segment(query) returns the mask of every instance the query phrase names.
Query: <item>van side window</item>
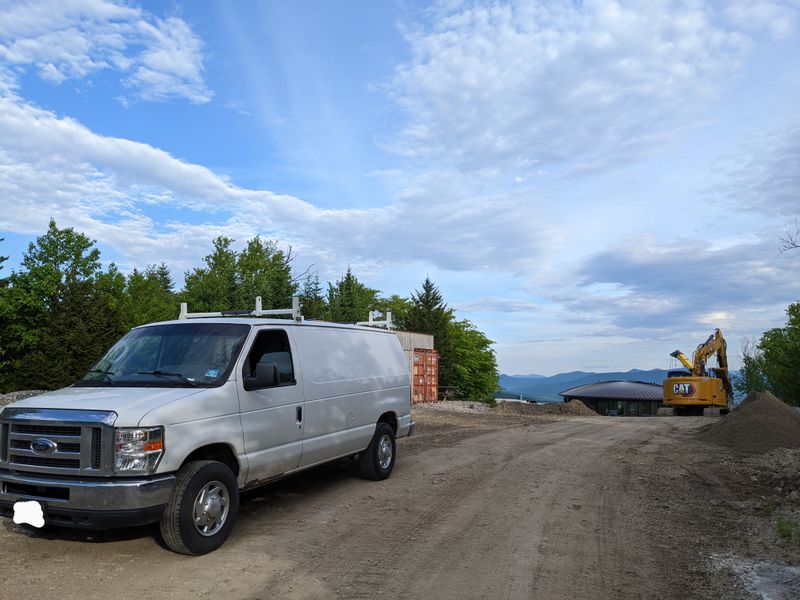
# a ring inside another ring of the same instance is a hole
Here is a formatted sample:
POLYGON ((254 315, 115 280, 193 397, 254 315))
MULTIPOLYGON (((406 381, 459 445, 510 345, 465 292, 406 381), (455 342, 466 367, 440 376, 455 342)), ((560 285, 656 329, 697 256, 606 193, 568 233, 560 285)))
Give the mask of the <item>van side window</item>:
POLYGON ((244 368, 246 377, 254 375, 257 363, 273 363, 277 365, 279 374, 279 385, 285 385, 295 383, 290 347, 286 332, 282 330, 270 330, 259 332, 248 355, 244 368))

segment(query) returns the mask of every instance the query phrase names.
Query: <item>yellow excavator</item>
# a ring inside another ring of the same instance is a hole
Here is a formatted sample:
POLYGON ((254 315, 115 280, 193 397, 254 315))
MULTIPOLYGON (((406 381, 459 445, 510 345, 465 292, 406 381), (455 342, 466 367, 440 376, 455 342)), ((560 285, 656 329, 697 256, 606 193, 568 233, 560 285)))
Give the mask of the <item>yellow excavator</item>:
POLYGON ((679 349, 669 354, 678 360, 689 371, 677 370, 668 372, 668 376, 663 382, 664 405, 657 410, 658 416, 689 415, 720 416, 728 413, 733 392, 729 374, 726 350, 726 342, 720 329, 716 329, 714 333, 703 343, 699 345, 695 351, 691 362, 679 349), (717 367, 706 369, 706 363, 710 357, 716 357, 717 367))

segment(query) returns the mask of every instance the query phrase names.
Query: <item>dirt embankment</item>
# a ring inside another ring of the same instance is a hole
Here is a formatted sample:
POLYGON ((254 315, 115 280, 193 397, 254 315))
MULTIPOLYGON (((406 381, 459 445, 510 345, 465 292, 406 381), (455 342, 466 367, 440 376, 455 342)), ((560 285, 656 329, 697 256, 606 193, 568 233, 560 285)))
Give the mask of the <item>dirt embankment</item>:
POLYGON ((536 404, 516 402, 503 402, 496 407, 494 411, 500 414, 533 415, 553 415, 576 416, 598 416, 596 412, 589 408, 579 400, 571 400, 570 402, 564 403, 536 404))

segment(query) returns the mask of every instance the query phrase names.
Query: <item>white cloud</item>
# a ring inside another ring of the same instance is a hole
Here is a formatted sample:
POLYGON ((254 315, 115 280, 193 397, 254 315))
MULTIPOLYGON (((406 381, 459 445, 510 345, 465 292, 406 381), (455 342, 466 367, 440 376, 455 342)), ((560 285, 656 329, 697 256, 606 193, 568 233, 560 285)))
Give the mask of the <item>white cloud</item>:
POLYGON ((710 192, 723 195, 733 209, 755 211, 767 215, 775 215, 783 219, 796 218, 800 213, 800 126, 786 126, 781 131, 763 133, 736 156, 725 174, 725 181, 710 192))
POLYGON ((342 262, 363 261, 386 266, 420 259, 443 269, 486 271, 521 271, 540 254, 549 234, 538 211, 512 195, 479 196, 447 185, 448 178, 431 177, 418 180, 414 191, 393 205, 367 209, 324 210, 294 197, 238 187, 203 166, 183 161, 147 144, 96 134, 76 121, 30 105, 14 94, 0 95, 0 138, 6 141, 0 155, 0 194, 11 199, 4 215, 5 229, 30 232, 40 231, 45 214, 81 230, 145 264, 175 255, 178 262, 198 257, 198 245, 205 246, 214 235, 225 234, 242 240, 260 233, 289 244, 312 260, 338 267, 342 262), (147 216, 149 209, 158 206, 191 210, 195 224, 166 223, 160 226, 147 216))
POLYGON ((720 323, 735 322, 739 330, 751 335, 768 327, 787 304, 796 300, 800 292, 800 264, 791 257, 780 254, 772 230, 764 230, 753 240, 742 240, 726 247, 714 247, 708 242, 693 240, 664 243, 650 236, 627 240, 594 255, 581 265, 577 278, 577 289, 569 296, 563 295, 559 301, 570 308, 579 316, 590 315, 594 322, 604 321, 629 335, 649 337, 655 332, 693 331, 708 325, 712 316, 720 323))
POLYGON ((451 163, 464 171, 497 168, 530 173, 537 165, 569 161, 575 166, 589 166, 635 156, 660 145, 701 117, 723 77, 736 68, 751 40, 715 10, 702 2, 666 1, 643 3, 592 1, 577 4, 570 2, 534 3, 521 0, 484 6, 470 1, 439 6, 429 24, 410 29, 407 35, 413 54, 412 60, 398 68, 390 86, 397 100, 408 112, 408 124, 391 147, 404 156, 451 163))
POLYGON ((794 32, 797 23, 800 4, 796 0, 780 1, 736 0, 729 3, 725 12, 732 22, 745 29, 751 30, 756 29, 767 29, 776 39, 784 39, 794 32))
POLYGON ((101 70, 112 69, 130 74, 122 80, 134 99, 160 101, 176 98, 185 98, 195 103, 208 102, 212 95, 203 81, 202 42, 185 22, 175 17, 160 19, 140 9, 104 0, 46 0, 32 3, 8 3, 0 7, 0 59, 9 67, 20 69, 34 66, 42 79, 57 85, 69 79, 81 79, 101 70))
MULTIPOLYGON (((620 234, 601 225, 631 217, 629 202, 638 192, 650 203, 647 173, 621 171, 617 190, 601 177, 583 178, 580 191, 562 173, 625 160, 653 150, 695 124, 756 37, 764 29, 779 38, 794 29, 794 17, 765 3, 713 10, 701 2, 607 3, 500 4, 452 3, 431 10, 431 23, 407 33, 414 58, 397 70, 388 88, 408 113, 408 123, 392 147, 410 160, 379 173, 395 197, 375 200, 373 209, 323 209, 295 197, 242 187, 201 164, 186 162, 151 144, 96 134, 78 121, 35 106, 22 97, 17 76, 26 69, 55 84, 110 70, 120 75, 126 102, 180 97, 201 103, 211 98, 203 80, 202 43, 185 22, 173 17, 160 19, 141 9, 104 0, 63 2, 4 5, 0 13, 0 196, 5 199, 0 229, 39 235, 51 216, 118 251, 123 269, 165 260, 178 272, 196 266, 217 234, 244 240, 260 234, 292 247, 304 263, 315 262, 325 278, 338 276, 348 264, 389 281, 403 270, 407 280, 419 282, 428 270, 459 283, 456 308, 477 318, 496 311, 481 324, 503 353, 514 353, 522 371, 543 352, 523 343, 510 351, 509 339, 539 335, 552 344, 563 369, 606 358, 615 344, 623 364, 642 366, 639 345, 685 333, 689 340, 716 322, 745 323, 749 336, 770 326, 799 292, 796 258, 779 255, 764 222, 736 248, 721 238, 740 234, 712 223, 707 240, 673 242, 647 236, 619 243, 620 234), (590 203, 606 212, 601 224, 590 209, 590 203), (512 299, 488 295, 499 289, 511 290, 512 299)), ((726 171, 722 191, 763 215, 797 205, 797 129, 767 141, 726 171)), ((632 230, 663 234, 662 223, 638 211, 632 230)), ((696 216, 691 223, 701 229, 706 223, 696 216)))
POLYGON ((528 300, 505 298, 494 296, 490 296, 458 304, 455 307, 458 312, 485 312, 489 311, 505 313, 533 313, 541 310, 541 305, 528 300))

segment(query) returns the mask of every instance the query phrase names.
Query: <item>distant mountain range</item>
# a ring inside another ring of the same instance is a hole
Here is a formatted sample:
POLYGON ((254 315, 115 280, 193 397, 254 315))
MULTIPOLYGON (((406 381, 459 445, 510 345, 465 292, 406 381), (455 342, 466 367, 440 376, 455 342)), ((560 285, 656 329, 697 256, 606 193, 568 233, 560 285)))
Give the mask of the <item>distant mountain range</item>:
POLYGON ((576 371, 561 373, 551 376, 544 376, 535 374, 525 375, 511 375, 501 374, 499 379, 502 389, 509 392, 523 395, 523 399, 534 399, 544 402, 559 402, 564 399, 558 393, 574 387, 604 381, 620 380, 627 381, 637 381, 660 384, 667 375, 667 371, 660 369, 645 370, 633 369, 626 372, 609 372, 603 373, 576 371))

